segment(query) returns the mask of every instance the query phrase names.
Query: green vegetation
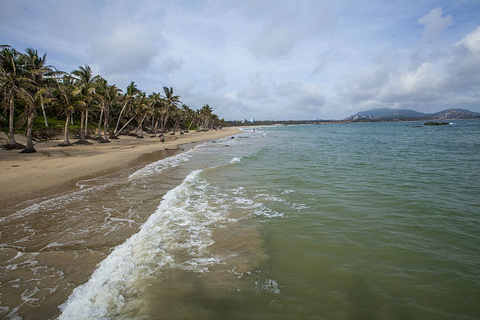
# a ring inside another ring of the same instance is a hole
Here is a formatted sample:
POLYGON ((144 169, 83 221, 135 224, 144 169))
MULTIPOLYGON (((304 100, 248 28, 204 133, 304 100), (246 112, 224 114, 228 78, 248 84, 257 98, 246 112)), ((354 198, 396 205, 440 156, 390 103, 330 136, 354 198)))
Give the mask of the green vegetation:
POLYGON ((1 104, 0 127, 9 137, 10 142, 2 147, 9 149, 22 149, 22 152, 34 152, 33 139, 47 140, 63 132, 64 138, 62 145, 70 145, 70 137, 72 133, 80 139, 75 143, 90 143, 86 140, 92 136, 103 142, 118 138, 120 134, 133 134, 142 138, 144 131, 157 137, 171 131, 171 134, 188 130, 204 131, 225 126, 225 121, 214 114, 210 106, 206 105, 196 111, 180 101, 180 96, 175 94, 172 87, 163 87, 163 94, 155 92, 148 94, 140 90, 134 82, 130 83, 125 92, 113 85, 108 84, 107 80, 98 75, 93 75, 91 68, 87 64, 69 73, 58 70, 54 67, 46 64, 46 54, 40 56, 36 50, 29 48, 23 53, 3 44, 0 51, 0 100, 1 104), (24 133, 27 137, 27 147, 15 142, 14 133, 24 133))

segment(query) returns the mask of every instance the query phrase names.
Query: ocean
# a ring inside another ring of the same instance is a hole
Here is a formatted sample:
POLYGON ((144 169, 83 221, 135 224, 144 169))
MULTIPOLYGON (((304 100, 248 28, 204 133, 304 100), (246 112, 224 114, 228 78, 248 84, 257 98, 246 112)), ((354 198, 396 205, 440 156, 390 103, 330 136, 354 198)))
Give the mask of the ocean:
POLYGON ((480 319, 480 120, 451 120, 449 126, 424 126, 419 122, 364 123, 269 127, 246 129, 238 135, 200 144, 145 166, 78 183, 78 190, 33 202, 1 220, 0 240, 1 266, 0 316, 7 319, 318 319, 480 319))

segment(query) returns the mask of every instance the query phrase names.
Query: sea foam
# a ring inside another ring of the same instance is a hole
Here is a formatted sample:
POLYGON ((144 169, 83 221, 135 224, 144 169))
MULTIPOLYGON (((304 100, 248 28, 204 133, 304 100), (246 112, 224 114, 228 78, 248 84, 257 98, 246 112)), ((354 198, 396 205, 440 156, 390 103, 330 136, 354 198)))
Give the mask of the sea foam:
POLYGON ((188 184, 198 175, 199 171, 195 171, 186 177, 181 185, 167 192, 155 213, 144 223, 139 232, 133 235, 122 244, 116 247, 112 253, 102 262, 92 275, 88 282, 76 288, 65 303, 59 307, 63 311, 58 319, 103 319, 122 314, 128 309, 137 308, 139 302, 132 299, 124 299, 137 295, 141 289, 142 280, 153 274, 166 265, 174 263, 174 258, 166 252, 165 247, 168 241, 163 234, 165 230, 161 226, 172 212, 178 201, 178 197, 188 189, 188 184))
POLYGON ((228 222, 223 209, 219 207, 211 207, 209 200, 205 195, 206 183, 197 176, 202 171, 198 170, 188 175, 182 184, 166 193, 157 209, 144 224, 138 233, 133 235, 122 244, 116 247, 106 259, 102 261, 92 275, 88 282, 76 288, 65 303, 59 307, 63 311, 58 319, 105 319, 127 314, 133 310, 138 310, 142 308, 142 291, 148 286, 149 282, 161 275, 163 269, 169 267, 198 273, 207 272, 211 265, 221 263, 222 258, 206 253, 206 248, 214 243, 211 236, 212 232, 211 228, 223 222, 228 222))
POLYGON ((129 180, 136 178, 138 178, 155 173, 159 173, 168 168, 175 167, 179 165, 180 163, 188 161, 192 156, 192 149, 183 153, 160 160, 150 164, 136 171, 129 176, 129 180))

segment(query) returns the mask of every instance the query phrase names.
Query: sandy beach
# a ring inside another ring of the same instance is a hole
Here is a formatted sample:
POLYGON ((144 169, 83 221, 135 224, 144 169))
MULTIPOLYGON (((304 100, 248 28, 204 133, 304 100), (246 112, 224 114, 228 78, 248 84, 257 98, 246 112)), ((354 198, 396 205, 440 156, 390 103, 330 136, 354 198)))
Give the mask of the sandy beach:
MULTIPOLYGON (((239 128, 224 128, 218 131, 198 132, 190 132, 183 135, 165 135, 166 140, 163 144, 158 137, 151 137, 147 135, 142 139, 129 136, 122 136, 117 140, 102 144, 92 140, 90 145, 77 145, 66 147, 57 147, 61 140, 52 140, 45 143, 35 143, 37 152, 33 154, 23 154, 16 150, 0 150, 0 202, 2 206, 0 217, 8 213, 4 209, 27 200, 49 195, 75 188, 78 181, 100 176, 145 163, 152 162, 169 155, 162 150, 170 150, 181 149, 181 145, 220 138, 239 133, 239 128)), ((15 137, 18 143, 25 144, 25 137, 19 135, 15 137)), ((5 144, 8 140, 5 134, 1 133, 0 144, 5 144)))

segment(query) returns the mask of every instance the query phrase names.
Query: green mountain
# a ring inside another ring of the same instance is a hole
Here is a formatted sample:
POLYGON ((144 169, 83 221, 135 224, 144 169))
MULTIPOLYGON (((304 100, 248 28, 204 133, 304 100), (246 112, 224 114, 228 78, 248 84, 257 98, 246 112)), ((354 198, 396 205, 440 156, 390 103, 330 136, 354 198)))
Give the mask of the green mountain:
POLYGON ((480 118, 480 113, 474 112, 464 109, 458 109, 456 108, 443 110, 439 112, 433 113, 424 113, 412 110, 406 109, 397 109, 382 108, 378 109, 373 109, 359 112, 348 118, 353 120, 372 119, 390 119, 413 118, 417 118, 421 119, 426 118, 432 119, 453 118, 467 119, 472 118, 480 118))

